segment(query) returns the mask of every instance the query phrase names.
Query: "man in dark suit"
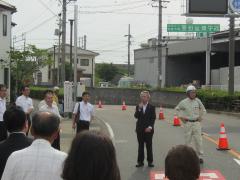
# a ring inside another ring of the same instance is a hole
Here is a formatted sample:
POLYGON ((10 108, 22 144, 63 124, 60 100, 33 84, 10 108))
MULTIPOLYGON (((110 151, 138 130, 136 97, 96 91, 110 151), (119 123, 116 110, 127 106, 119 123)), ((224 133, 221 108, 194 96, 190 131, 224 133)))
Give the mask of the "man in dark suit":
POLYGON ((20 150, 31 145, 31 144, 33 140, 25 136, 28 129, 28 122, 25 114, 21 107, 11 107, 7 110, 6 110, 3 116, 4 122, 8 131, 10 135, 6 140, 1 142, 0 145, 0 179, 1 179, 7 160, 11 153, 15 151, 20 150))
POLYGON ((154 125, 156 117, 155 108, 154 106, 149 103, 150 95, 148 91, 144 91, 140 93, 141 102, 136 106, 136 110, 134 115, 137 120, 136 126, 136 130, 138 142, 138 156, 137 163, 136 167, 142 167, 144 164, 144 145, 146 142, 147 156, 148 166, 150 167, 154 167, 153 160, 152 143, 152 139, 154 132, 154 125))

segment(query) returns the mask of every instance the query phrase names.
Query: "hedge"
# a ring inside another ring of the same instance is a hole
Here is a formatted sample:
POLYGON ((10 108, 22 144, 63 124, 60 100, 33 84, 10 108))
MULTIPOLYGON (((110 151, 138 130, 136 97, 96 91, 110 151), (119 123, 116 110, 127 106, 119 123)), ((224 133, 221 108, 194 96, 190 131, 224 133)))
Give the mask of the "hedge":
MULTIPOLYGON (((234 110, 233 103, 234 100, 240 100, 240 92, 236 92, 233 96, 229 96, 227 92, 226 91, 216 90, 209 90, 199 89, 197 94, 198 94, 199 99, 200 98, 207 109, 211 109, 223 111, 232 111, 234 110)), ((31 97, 37 99, 43 99, 43 92, 50 88, 44 87, 31 86, 31 97)), ((183 93, 185 93, 185 89, 176 87, 171 87, 173 88, 164 88, 160 90, 162 91, 183 93)), ((59 99, 62 99, 64 94, 63 89, 64 88, 60 88, 59 97, 59 99)))

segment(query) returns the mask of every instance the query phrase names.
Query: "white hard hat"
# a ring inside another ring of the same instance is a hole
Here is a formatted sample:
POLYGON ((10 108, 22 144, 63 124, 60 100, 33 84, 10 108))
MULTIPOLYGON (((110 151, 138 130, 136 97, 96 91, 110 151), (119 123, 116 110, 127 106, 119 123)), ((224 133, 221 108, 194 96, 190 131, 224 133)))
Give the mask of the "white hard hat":
POLYGON ((191 85, 189 85, 186 90, 186 92, 191 91, 196 91, 196 90, 195 86, 191 85))
POLYGON ((52 89, 55 90, 59 90, 59 87, 56 86, 52 89))

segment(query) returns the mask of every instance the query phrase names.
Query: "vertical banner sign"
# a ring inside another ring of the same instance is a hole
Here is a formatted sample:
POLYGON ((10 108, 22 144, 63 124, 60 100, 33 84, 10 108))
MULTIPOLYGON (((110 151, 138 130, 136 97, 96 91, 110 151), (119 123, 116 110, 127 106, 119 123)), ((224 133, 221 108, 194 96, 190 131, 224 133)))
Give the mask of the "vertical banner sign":
POLYGON ((65 81, 64 84, 64 112, 72 112, 73 108, 73 83, 68 81, 65 81))

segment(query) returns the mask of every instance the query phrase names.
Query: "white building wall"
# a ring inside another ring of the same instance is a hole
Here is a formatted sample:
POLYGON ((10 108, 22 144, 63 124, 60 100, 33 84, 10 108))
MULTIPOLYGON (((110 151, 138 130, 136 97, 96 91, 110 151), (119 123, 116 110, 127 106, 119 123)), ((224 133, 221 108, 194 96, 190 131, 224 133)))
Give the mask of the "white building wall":
MULTIPOLYGON (((228 82, 229 68, 227 67, 225 67, 223 68, 211 70, 211 84, 212 84, 214 88, 225 90, 228 90, 228 82)), ((235 68, 234 75, 235 87, 235 91, 240 91, 240 66, 236 66, 235 68)))
MULTIPOLYGON (((0 61, 0 83, 3 84, 4 82, 4 68, 9 68, 9 56, 7 52, 11 51, 10 50, 11 44, 11 23, 12 19, 11 12, 9 11, 0 11, 0 59, 1 59, 8 62, 6 63, 1 63, 0 61), (7 15, 7 36, 3 36, 3 15, 7 15)), ((10 78, 8 78, 9 80, 8 84, 10 88, 10 78)), ((7 75, 10 76, 10 73, 7 75)))
POLYGON ((42 82, 48 82, 48 68, 49 70, 48 66, 46 66, 42 68, 41 69, 40 71, 42 72, 42 82))

